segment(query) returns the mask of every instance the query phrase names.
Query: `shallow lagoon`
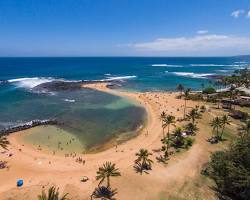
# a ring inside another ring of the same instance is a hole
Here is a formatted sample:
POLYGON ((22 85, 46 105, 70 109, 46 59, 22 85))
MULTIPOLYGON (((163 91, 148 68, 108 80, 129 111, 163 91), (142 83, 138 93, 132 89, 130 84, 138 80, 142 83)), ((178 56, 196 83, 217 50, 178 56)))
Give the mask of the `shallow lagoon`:
POLYGON ((37 146, 40 145, 46 148, 59 149, 81 152, 94 148, 108 142, 115 137, 133 137, 136 131, 145 121, 145 110, 135 102, 125 98, 90 89, 85 89, 69 91, 63 91, 51 93, 36 93, 22 89, 2 88, 2 94, 0 91, 0 100, 2 95, 9 100, 5 101, 0 101, 0 109, 4 111, 0 114, 0 128, 2 128, 36 119, 57 119, 61 124, 56 127, 50 126, 35 128, 23 139, 37 146), (75 146, 69 145, 71 136, 74 140, 75 146), (9 90, 7 94, 3 94, 5 90, 9 90), (9 94, 12 98, 7 98, 9 94), (62 143, 58 148, 58 143, 62 143))

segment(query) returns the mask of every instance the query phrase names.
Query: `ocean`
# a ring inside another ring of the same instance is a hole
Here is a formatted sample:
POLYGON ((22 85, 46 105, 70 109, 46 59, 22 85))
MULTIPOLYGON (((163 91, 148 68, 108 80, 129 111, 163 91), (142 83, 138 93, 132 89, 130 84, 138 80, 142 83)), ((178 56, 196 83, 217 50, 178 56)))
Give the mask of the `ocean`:
POLYGON ((114 80, 119 82, 121 90, 140 91, 174 91, 177 84, 181 83, 187 88, 192 88, 192 90, 201 90, 202 85, 210 85, 214 75, 226 75, 230 74, 235 70, 247 67, 250 63, 250 59, 246 57, 207 57, 203 58, 185 57, 174 57, 172 58, 154 57, 61 57, 59 58, 46 57, 42 58, 0 58, 0 129, 6 128, 36 119, 56 119, 63 123, 59 127, 73 134, 82 142, 83 146, 87 149, 105 142, 117 135, 125 133, 135 134, 134 131, 146 121, 145 110, 139 105, 127 99, 96 91, 89 89, 56 91, 46 93, 32 90, 41 84, 58 80, 64 81, 93 80, 114 80))

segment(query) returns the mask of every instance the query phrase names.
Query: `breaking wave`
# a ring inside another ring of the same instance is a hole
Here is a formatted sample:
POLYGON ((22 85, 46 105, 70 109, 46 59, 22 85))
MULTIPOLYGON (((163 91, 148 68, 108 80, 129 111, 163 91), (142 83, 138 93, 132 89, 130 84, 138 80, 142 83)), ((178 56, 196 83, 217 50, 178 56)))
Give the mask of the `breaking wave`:
POLYGON ((176 76, 180 76, 194 78, 206 78, 215 74, 207 73, 200 73, 186 72, 170 72, 172 73, 176 75, 176 76))
POLYGON ((66 102, 74 103, 76 101, 73 99, 64 99, 65 103, 66 102))
POLYGON ((16 86, 17 87, 29 89, 31 89, 41 84, 54 81, 55 79, 49 77, 49 78, 38 77, 35 77, 31 78, 23 78, 11 79, 7 81, 7 82, 12 84, 16 86))
POLYGON ((181 65, 177 65, 165 64, 153 64, 150 66, 157 67, 183 67, 181 65))
MULTIPOLYGON (((18 88, 32 89, 42 84, 51 82, 56 81, 69 82, 79 82, 83 80, 72 80, 58 79, 57 79, 50 77, 31 77, 29 78, 20 78, 7 80, 6 82, 13 85, 18 88)), ((124 80, 137 78, 138 77, 134 75, 128 76, 111 76, 111 74, 106 74, 107 78, 99 80, 84 80, 85 81, 90 81, 88 82, 95 81, 120 81, 124 80)), ((0 83, 2 83, 1 81, 0 83)))
POLYGON ((124 76, 110 77, 105 78, 107 79, 101 80, 102 81, 111 81, 120 80, 133 79, 138 77, 134 75, 130 75, 132 76, 124 76))
POLYGON ((236 67, 245 66, 243 64, 239 65, 240 64, 227 65, 229 64, 190 64, 190 66, 196 67, 200 67, 198 66, 203 67, 236 67))

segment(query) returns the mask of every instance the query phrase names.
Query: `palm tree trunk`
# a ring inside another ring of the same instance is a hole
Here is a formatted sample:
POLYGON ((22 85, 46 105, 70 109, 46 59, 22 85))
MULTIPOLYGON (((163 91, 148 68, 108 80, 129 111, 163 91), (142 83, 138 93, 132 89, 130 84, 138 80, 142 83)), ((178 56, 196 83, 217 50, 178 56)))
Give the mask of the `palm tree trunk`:
POLYGON ((220 137, 221 140, 224 133, 225 125, 223 125, 220 137))
POLYGON ((168 125, 168 129, 167 138, 168 138, 167 145, 167 151, 166 152, 168 156, 169 145, 170 147, 169 143, 170 139, 170 125, 168 125))
POLYGON ((110 185, 110 178, 111 177, 107 176, 107 187, 111 186, 110 185))
POLYGON ((101 185, 104 180, 104 178, 102 178, 98 185, 99 187, 101 185))
POLYGON ((164 133, 163 121, 162 119, 162 127, 163 133, 162 132, 163 135, 163 139, 165 134, 164 133))
POLYGON ((168 153, 169 148, 170 144, 169 146, 170 142, 170 136, 168 132, 167 138, 168 136, 167 147, 167 155, 168 153))
POLYGON ((186 115, 186 100, 185 98, 184 109, 184 115, 183 119, 185 119, 186 115))
POLYGON ((217 133, 217 139, 219 136, 219 131, 217 126, 217 131, 216 135, 217 133))

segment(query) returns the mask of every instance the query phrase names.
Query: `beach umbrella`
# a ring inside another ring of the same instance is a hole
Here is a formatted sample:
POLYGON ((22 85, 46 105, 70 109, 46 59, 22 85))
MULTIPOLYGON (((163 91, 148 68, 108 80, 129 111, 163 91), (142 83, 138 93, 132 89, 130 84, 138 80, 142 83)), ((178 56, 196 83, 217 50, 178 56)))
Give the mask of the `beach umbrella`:
POLYGON ((20 178, 17 182, 17 186, 20 187, 23 185, 23 180, 21 179, 20 178))

